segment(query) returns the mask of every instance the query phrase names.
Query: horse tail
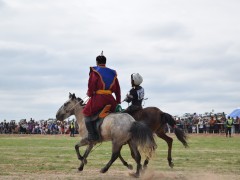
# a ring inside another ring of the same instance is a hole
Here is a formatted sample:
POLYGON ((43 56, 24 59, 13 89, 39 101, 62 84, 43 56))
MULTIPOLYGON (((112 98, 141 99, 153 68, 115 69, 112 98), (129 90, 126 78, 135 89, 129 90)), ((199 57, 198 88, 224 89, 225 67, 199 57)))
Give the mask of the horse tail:
POLYGON ((141 152, 145 154, 147 158, 151 158, 153 154, 153 153, 157 147, 157 145, 154 139, 153 134, 150 128, 149 128, 144 124, 140 122, 133 122, 130 129, 131 136, 131 140, 134 142, 141 152))
POLYGON ((163 113, 162 116, 163 120, 167 123, 172 127, 177 138, 185 147, 188 147, 187 138, 187 136, 184 131, 176 126, 176 122, 173 117, 169 114, 167 113, 163 113))

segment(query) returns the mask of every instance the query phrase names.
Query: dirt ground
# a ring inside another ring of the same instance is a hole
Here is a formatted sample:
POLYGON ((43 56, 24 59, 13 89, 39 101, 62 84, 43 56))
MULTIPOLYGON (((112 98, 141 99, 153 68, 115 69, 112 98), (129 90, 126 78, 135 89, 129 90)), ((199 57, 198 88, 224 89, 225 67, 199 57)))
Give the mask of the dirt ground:
MULTIPOLYGON (((76 170, 71 171, 73 172, 65 173, 59 173, 59 172, 55 174, 54 173, 48 174, 50 173, 34 174, 14 174, 6 176, 0 176, 0 179, 8 180, 29 179, 54 180, 56 179, 61 180, 65 179, 72 180, 78 179, 83 180, 123 180, 121 179, 128 180, 133 180, 137 178, 130 177, 131 171, 119 171, 112 169, 108 172, 104 174, 101 174, 98 169, 94 169, 92 170, 84 170, 83 172, 79 172, 76 170)), ((140 178, 137 179, 145 180, 239 180, 240 176, 238 175, 225 175, 221 174, 219 175, 209 172, 200 172, 196 173, 190 172, 159 172, 152 170, 148 170, 143 174, 142 174, 140 178)))

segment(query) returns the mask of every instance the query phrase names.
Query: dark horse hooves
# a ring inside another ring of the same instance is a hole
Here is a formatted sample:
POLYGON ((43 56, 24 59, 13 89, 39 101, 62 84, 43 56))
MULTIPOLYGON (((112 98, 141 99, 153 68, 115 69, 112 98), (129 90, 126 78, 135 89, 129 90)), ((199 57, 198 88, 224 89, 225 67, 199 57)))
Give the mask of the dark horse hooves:
POLYGON ((170 162, 169 165, 172 169, 174 167, 174 163, 172 162, 170 162))
POLYGON ((78 171, 83 171, 83 166, 80 166, 78 169, 78 171))
POLYGON ((129 170, 133 170, 133 166, 132 165, 128 165, 127 167, 129 170))
POLYGON ((109 169, 103 168, 99 171, 102 173, 106 173, 108 170, 109 169))
POLYGON ((129 173, 130 176, 135 178, 139 178, 140 175, 136 173, 129 173))

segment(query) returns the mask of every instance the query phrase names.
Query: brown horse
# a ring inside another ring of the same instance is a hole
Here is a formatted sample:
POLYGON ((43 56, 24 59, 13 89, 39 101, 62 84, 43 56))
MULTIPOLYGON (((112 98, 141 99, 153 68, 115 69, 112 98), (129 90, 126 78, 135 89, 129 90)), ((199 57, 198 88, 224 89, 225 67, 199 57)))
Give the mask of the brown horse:
MULTIPOLYGON (((170 114, 162 112, 159 108, 155 107, 148 107, 141 110, 131 113, 130 113, 134 118, 137 121, 143 122, 145 124, 160 138, 161 138, 167 142, 168 146, 168 158, 167 156, 169 166, 172 168, 174 165, 172 158, 171 151, 172 153, 172 145, 173 139, 170 137, 166 135, 165 128, 167 124, 171 126, 178 140, 186 147, 188 147, 187 138, 186 134, 180 129, 176 126, 176 122, 170 114)), ((120 155, 120 158, 123 164, 128 167, 129 166, 127 162, 120 155)), ((144 163, 144 167, 146 167, 148 163, 149 159, 146 159, 144 163)))

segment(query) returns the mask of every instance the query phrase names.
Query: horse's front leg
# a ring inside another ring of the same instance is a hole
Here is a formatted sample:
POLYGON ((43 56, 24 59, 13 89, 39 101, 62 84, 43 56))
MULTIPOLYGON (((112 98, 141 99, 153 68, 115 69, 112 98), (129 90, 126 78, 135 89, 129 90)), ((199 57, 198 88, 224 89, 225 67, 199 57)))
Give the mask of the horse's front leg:
POLYGON ((83 158, 80 153, 79 148, 80 147, 79 144, 81 143, 77 143, 75 146, 75 150, 77 155, 78 160, 82 161, 83 158))
POLYGON ((80 171, 82 171, 85 164, 86 166, 87 162, 87 158, 89 154, 94 146, 93 142, 92 144, 91 142, 87 147, 83 156, 82 155, 82 160, 79 168, 77 169, 80 171))
POLYGON ((81 162, 83 158, 80 153, 79 148, 82 146, 84 146, 88 144, 88 141, 85 139, 83 139, 75 145, 75 152, 76 150, 77 157, 81 162))
POLYGON ((87 160, 86 159, 93 146, 87 147, 83 156, 81 156, 79 149, 81 146, 85 146, 85 145, 89 144, 89 143, 86 138, 84 140, 83 138, 80 142, 75 145, 75 150, 78 158, 81 162, 80 166, 79 166, 78 170, 81 171, 83 170, 84 164, 87 164, 87 160))

